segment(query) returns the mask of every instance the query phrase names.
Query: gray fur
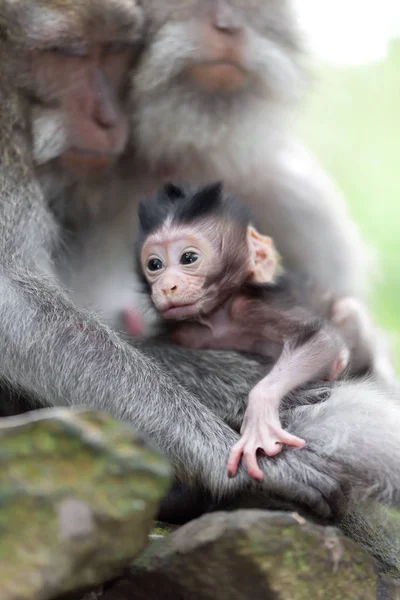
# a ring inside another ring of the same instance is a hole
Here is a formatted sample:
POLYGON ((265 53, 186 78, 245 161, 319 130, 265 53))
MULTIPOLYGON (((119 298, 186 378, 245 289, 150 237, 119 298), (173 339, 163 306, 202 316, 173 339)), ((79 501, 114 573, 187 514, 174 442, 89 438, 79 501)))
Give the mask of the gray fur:
MULTIPOLYGON (((281 455, 263 460, 268 488, 273 491, 275 470, 281 486, 294 482, 293 478, 310 476, 309 469, 312 473, 313 486, 324 491, 346 489, 346 493, 359 499, 376 498, 400 506, 400 470, 397 462, 400 450, 400 441, 398 433, 400 426, 400 395, 397 390, 386 389, 371 380, 365 379, 355 383, 345 382, 330 387, 318 386, 306 387, 287 396, 282 409, 282 419, 289 432, 306 440, 306 448, 299 450, 285 447, 281 455), (330 389, 330 396, 326 401, 315 403, 315 397, 330 389)), ((241 424, 248 394, 252 386, 265 372, 265 367, 255 360, 242 358, 241 364, 232 353, 186 350, 186 364, 181 363, 181 349, 147 342, 143 347, 144 352, 163 364, 177 380, 232 427, 238 431, 241 424), (202 375, 207 371, 207 386, 202 383, 202 375), (176 367, 170 365, 175 354, 176 367)), ((296 484, 290 493, 285 491, 285 495, 296 494, 296 484)), ((219 457, 213 453, 212 460, 218 461, 219 457)))
MULTIPOLYGON (((251 481, 242 468, 236 478, 228 480, 225 469, 229 450, 239 437, 237 432, 248 391, 265 371, 257 361, 227 353, 196 353, 146 342, 129 345, 104 324, 95 285, 119 295, 114 274, 104 270, 108 250, 117 239, 121 256, 114 255, 121 273, 118 282, 125 287, 132 276, 125 258, 131 250, 127 241, 136 199, 158 184, 159 174, 149 183, 151 173, 140 168, 152 162, 147 156, 127 170, 136 177, 104 186, 87 202, 72 188, 60 196, 57 178, 48 172, 39 180, 33 169, 27 99, 14 86, 13 70, 8 71, 14 48, 3 41, 4 18, 0 38, 0 73, 0 342, 0 377, 18 392, 25 393, 39 406, 54 405, 81 406, 108 411, 133 425, 170 457, 178 480, 207 490, 215 500, 252 492, 261 501, 272 502, 277 498, 309 510, 314 515, 329 522, 340 520, 349 499, 370 497, 399 505, 399 442, 400 412, 396 393, 370 382, 346 383, 334 388, 332 396, 324 403, 312 404, 316 391, 306 391, 292 396, 293 405, 283 415, 289 430, 306 438, 308 446, 302 451, 287 449, 275 458, 261 461, 266 475, 263 485, 251 481)), ((203 148, 202 164, 212 159, 201 174, 208 181, 211 163, 237 189, 262 216, 266 192, 276 200, 269 207, 265 225, 278 240, 283 256, 309 266, 321 280, 339 291, 359 290, 364 279, 364 254, 344 208, 318 170, 309 169, 310 161, 291 161, 292 146, 276 131, 273 106, 269 115, 257 104, 257 132, 253 121, 231 133, 229 126, 216 132, 217 148, 203 148), (259 156, 260 164, 238 163, 234 157, 240 142, 246 155, 259 156), (322 231, 310 245, 309 231, 322 231), (303 231, 296 230, 303 217, 307 221, 303 231), (221 154, 220 142, 227 143, 228 151, 221 154), (258 126, 264 114, 267 129, 258 126), (297 205, 302 207, 298 214, 292 213, 297 205)), ((196 128, 191 132, 178 122, 178 130, 158 130, 160 148, 189 136, 196 140, 196 128)), ((283 22, 270 20, 271 41, 283 38, 282 48, 294 51, 283 22)), ((389 542, 376 531, 374 537, 389 562, 394 551, 389 542)), ((137 113, 146 125, 156 115, 154 104, 146 114, 143 101, 137 113)), ((364 538, 355 518, 349 530, 353 537, 364 538)), ((124 298, 135 302, 135 289, 124 287, 124 298)), ((150 149, 142 131, 143 153, 150 149)), ((267 6, 283 6, 282 0, 272 0, 267 6)))

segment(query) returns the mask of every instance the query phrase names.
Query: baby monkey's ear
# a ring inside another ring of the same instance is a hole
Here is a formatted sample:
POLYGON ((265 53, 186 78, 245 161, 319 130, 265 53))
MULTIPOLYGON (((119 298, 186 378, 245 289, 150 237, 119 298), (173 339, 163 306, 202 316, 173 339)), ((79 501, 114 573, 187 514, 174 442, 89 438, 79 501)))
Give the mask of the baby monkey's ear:
POLYGON ((249 225, 247 229, 247 243, 249 252, 250 266, 251 270, 250 272, 252 280, 257 283, 272 283, 279 270, 279 265, 280 257, 271 238, 260 234, 254 227, 249 225))

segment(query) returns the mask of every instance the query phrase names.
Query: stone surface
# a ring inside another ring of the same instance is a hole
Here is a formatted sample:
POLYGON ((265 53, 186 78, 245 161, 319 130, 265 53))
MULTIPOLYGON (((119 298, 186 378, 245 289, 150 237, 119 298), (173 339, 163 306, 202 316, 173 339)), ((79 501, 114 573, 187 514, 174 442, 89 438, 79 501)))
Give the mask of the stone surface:
POLYGON ((400 582, 384 575, 379 577, 377 584, 377 600, 400 600, 400 582))
POLYGON ((206 515, 180 528, 155 544, 137 561, 128 578, 116 583, 103 593, 101 600, 192 600, 262 600, 376 600, 376 573, 372 559, 353 542, 339 535, 335 529, 322 527, 311 524, 295 514, 271 512, 256 510, 241 510, 233 512, 223 512, 206 515))
POLYGON ((51 409, 0 420, 0 600, 47 600, 72 590, 96 585, 116 575, 146 546, 159 501, 169 486, 171 473, 168 462, 134 435, 129 427, 104 414, 51 409))

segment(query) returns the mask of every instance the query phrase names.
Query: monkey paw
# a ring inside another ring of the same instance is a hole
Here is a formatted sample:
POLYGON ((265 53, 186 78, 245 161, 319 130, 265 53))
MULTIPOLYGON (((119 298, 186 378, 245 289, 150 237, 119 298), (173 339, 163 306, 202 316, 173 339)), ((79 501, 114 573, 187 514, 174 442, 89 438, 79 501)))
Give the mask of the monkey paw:
POLYGON ((333 381, 339 377, 348 365, 350 358, 350 352, 348 348, 344 347, 340 352, 331 367, 329 373, 328 377, 328 381, 333 381))
POLYGON ((283 444, 299 448, 304 447, 306 442, 302 439, 295 436, 289 433, 282 428, 279 422, 270 424, 260 423, 260 420, 252 420, 252 422, 247 422, 242 429, 242 436, 238 443, 232 447, 228 461, 228 476, 233 477, 236 475, 240 461, 242 457, 247 470, 250 476, 259 481, 263 481, 264 475, 257 462, 257 452, 260 450, 266 455, 271 457, 277 455, 282 449, 283 444))
POLYGON ((130 335, 135 336, 144 335, 144 323, 143 319, 141 315, 137 310, 133 309, 124 309, 122 312, 123 325, 126 330, 130 335))
POLYGON ((355 340, 359 344, 364 345, 374 344, 374 327, 367 309, 361 301, 356 298, 347 296, 337 299, 332 308, 332 319, 353 342, 353 345, 356 345, 355 340))

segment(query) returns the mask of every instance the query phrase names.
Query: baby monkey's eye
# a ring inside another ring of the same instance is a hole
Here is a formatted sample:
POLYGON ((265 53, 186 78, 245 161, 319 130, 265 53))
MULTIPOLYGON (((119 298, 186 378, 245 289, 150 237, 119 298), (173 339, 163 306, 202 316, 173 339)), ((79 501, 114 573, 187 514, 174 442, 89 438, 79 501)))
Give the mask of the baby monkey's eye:
POLYGON ((153 258, 148 261, 147 267, 149 271, 154 271, 152 272, 159 270, 163 268, 163 264, 161 260, 157 258, 153 258))
POLYGON ((197 261, 199 257, 197 253, 190 251, 182 254, 180 261, 181 265, 188 265, 193 263, 197 261))

